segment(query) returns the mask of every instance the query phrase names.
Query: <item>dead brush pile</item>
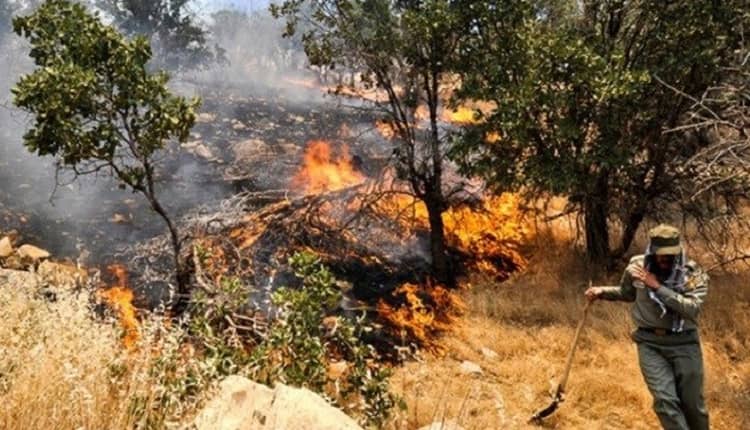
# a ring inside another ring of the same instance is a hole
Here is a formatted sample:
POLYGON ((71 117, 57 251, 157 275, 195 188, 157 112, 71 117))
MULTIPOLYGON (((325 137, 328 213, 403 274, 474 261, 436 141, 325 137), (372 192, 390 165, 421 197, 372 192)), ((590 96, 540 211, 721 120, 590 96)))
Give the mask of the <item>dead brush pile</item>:
MULTIPOLYGON (((426 210, 411 197, 393 189, 375 189, 370 183, 295 197, 281 191, 242 194, 224 202, 218 211, 187 217, 183 231, 189 231, 192 254, 198 249, 203 257, 199 267, 192 268, 206 282, 217 286, 224 279, 236 279, 253 290, 250 314, 266 313, 271 309, 270 296, 279 287, 297 285, 286 262, 294 252, 309 251, 319 256, 340 280, 345 299, 341 307, 342 312, 365 311, 383 326, 380 335, 384 344, 433 348, 435 338, 451 326, 461 311, 461 302, 456 292, 430 280, 427 252, 426 210)), ((501 282, 525 263, 520 250, 529 235, 518 211, 518 201, 512 194, 456 206, 444 215, 448 242, 456 265, 467 273, 479 271, 501 282)), ((131 265, 144 283, 159 277, 159 255, 164 239, 160 238, 137 247, 131 254, 138 256, 131 265)), ((187 261, 195 261, 194 255, 186 255, 187 261)))

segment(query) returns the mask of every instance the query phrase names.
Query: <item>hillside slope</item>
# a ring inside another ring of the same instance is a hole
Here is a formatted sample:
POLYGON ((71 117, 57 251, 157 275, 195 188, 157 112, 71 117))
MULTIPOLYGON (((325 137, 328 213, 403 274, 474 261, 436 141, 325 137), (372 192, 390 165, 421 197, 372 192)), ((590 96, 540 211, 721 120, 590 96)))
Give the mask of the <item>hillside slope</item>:
MULTIPOLYGON (((528 271, 504 284, 480 283, 465 293, 467 308, 461 324, 444 341, 445 351, 440 357, 428 356, 421 362, 408 363, 397 370, 392 386, 405 400, 408 407, 394 427, 414 429, 434 422, 453 421, 465 429, 514 429, 539 428, 526 423, 535 410, 547 405, 560 374, 583 304, 584 275, 582 266, 569 258, 570 252, 531 260, 528 271), (481 366, 482 374, 470 374, 460 368, 465 360, 481 366)), ((568 384, 568 395, 558 412, 544 423, 543 428, 574 429, 652 429, 658 427, 658 421, 651 409, 651 399, 639 370, 635 345, 628 336, 632 328, 627 303, 596 302, 585 327, 568 384)), ((707 378, 706 393, 713 429, 731 429, 750 428, 750 319, 748 315, 750 294, 746 275, 718 274, 712 277, 712 286, 702 320, 701 331, 707 378)), ((616 282, 617 275, 608 280, 616 282)))

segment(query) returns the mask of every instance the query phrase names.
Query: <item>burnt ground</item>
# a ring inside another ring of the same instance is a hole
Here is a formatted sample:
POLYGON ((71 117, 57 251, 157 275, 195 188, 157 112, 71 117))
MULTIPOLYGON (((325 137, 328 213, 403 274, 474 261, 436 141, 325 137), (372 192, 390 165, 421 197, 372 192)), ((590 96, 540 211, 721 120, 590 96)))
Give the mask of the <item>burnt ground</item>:
MULTIPOLYGON (((320 97, 320 90, 302 87, 291 96, 271 90, 253 89, 253 95, 236 91, 204 93, 200 117, 189 141, 183 148, 173 143, 164 151, 159 171, 160 197, 172 216, 178 218, 198 208, 209 209, 223 199, 245 190, 257 191, 288 188, 290 179, 299 167, 306 142, 319 139, 348 144, 354 159, 363 172, 377 172, 376 160, 389 152, 372 127, 374 117, 372 112, 343 106, 333 100, 320 97)), ((57 257, 75 259, 82 255, 85 263, 91 266, 109 263, 128 245, 151 238, 164 232, 163 222, 150 209, 141 196, 118 188, 116 183, 107 177, 83 178, 73 183, 57 186, 52 160, 40 161, 36 156, 17 149, 22 145, 20 137, 5 137, 0 148, 0 231, 17 230, 23 241, 46 248, 57 257)))

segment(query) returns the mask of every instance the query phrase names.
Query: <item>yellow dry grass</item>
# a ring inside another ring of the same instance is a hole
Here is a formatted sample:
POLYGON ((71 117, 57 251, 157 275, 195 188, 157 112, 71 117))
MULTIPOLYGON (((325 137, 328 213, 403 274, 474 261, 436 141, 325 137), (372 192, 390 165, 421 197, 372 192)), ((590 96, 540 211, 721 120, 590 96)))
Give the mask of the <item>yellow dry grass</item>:
POLYGON ((179 344, 177 330, 164 331, 161 323, 155 319, 150 326, 142 326, 144 335, 135 348, 123 348, 121 331, 115 321, 104 321, 93 312, 88 293, 56 290, 55 300, 50 300, 31 286, 11 286, 0 284, 0 429, 46 430, 143 428, 147 422, 156 422, 166 415, 171 417, 191 413, 194 404, 171 408, 168 414, 157 406, 156 399, 166 391, 167 373, 158 366, 174 356, 179 344))
MULTIPOLYGON (((393 388, 405 399, 408 408, 392 426, 396 428, 416 429, 434 422, 454 422, 466 429, 515 429, 540 428, 526 423, 533 412, 549 403, 551 392, 556 385, 584 303, 582 294, 588 279, 585 266, 569 246, 542 234, 538 249, 525 271, 503 284, 478 281, 465 295, 467 309, 462 322, 445 340, 445 352, 441 357, 428 356, 421 362, 409 363, 397 370, 392 381, 393 388), (480 364, 483 375, 463 374, 459 367, 465 359, 480 364), (481 352, 483 348, 494 351, 496 358, 481 352)), ((651 399, 640 374, 635 346, 629 338, 632 327, 627 303, 597 302, 590 313, 575 359, 567 390, 567 398, 556 414, 544 423, 543 428, 572 429, 658 429, 658 422, 651 409, 651 399)), ((750 428, 750 315, 750 273, 714 274, 701 326, 707 378, 706 395, 714 430, 750 428)), ((594 282, 616 284, 618 276, 614 275, 607 279, 594 278, 594 282)))

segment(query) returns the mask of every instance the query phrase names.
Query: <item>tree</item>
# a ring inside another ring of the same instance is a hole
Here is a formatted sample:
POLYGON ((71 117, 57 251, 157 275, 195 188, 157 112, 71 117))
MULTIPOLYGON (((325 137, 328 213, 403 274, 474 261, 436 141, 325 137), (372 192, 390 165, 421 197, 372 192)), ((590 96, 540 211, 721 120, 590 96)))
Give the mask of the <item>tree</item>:
POLYGON ((166 223, 171 237, 179 293, 184 293, 180 258, 181 242, 176 227, 157 198, 155 155, 169 139, 186 140, 195 121, 195 110, 201 101, 197 99, 190 100, 172 95, 167 88, 168 76, 165 72, 149 73, 146 66, 152 55, 148 41, 141 36, 128 41, 114 28, 103 24, 96 14, 90 14, 82 5, 66 0, 48 0, 31 15, 15 18, 13 22, 15 32, 29 40, 31 47, 30 55, 37 67, 32 73, 22 76, 13 90, 15 105, 35 114, 34 125, 24 134, 24 143, 28 150, 41 156, 50 155, 58 157, 60 166, 71 168, 77 175, 106 171, 123 185, 144 196, 152 208, 166 223))
POLYGON ((488 117, 484 128, 467 132, 452 154, 467 173, 480 175, 496 188, 521 190, 535 196, 553 194, 567 196, 571 207, 583 214, 587 254, 592 262, 610 263, 627 252, 642 221, 649 215, 665 219, 661 203, 674 198, 674 184, 681 176, 681 165, 710 141, 663 131, 677 127, 694 104, 688 98, 676 96, 671 86, 694 98, 717 83, 739 37, 732 29, 739 2, 663 2, 612 0, 590 0, 582 2, 560 1, 537 2, 537 8, 517 46, 496 42, 498 18, 491 7, 485 9, 465 50, 463 96, 494 101, 499 108, 488 117), (480 138, 488 130, 499 133, 502 141, 492 144, 480 138), (619 245, 611 249, 612 220, 619 224, 619 245))
POLYGON ((429 217, 431 257, 436 278, 447 283, 454 283, 446 248, 442 215, 448 207, 449 198, 455 190, 447 189, 444 181, 445 155, 450 133, 440 123, 439 115, 444 105, 445 94, 468 24, 466 12, 473 2, 437 0, 418 1, 358 0, 337 0, 317 1, 289 0, 270 9, 275 17, 286 17, 288 36, 294 34, 300 24, 307 25, 302 37, 305 50, 312 65, 331 69, 344 68, 358 72, 360 82, 344 84, 351 87, 375 88, 385 94, 387 101, 376 106, 384 110, 395 133, 394 159, 398 178, 406 182, 416 198, 425 204, 429 217), (427 109, 426 128, 418 112, 419 107, 427 109))
POLYGON ((157 53, 155 57, 157 61, 156 66, 173 70, 205 66, 215 61, 224 61, 223 50, 217 45, 212 48, 207 45, 207 32, 195 20, 195 16, 188 11, 188 0, 101 0, 100 4, 104 10, 112 14, 117 25, 128 35, 142 35, 148 38, 157 53))

